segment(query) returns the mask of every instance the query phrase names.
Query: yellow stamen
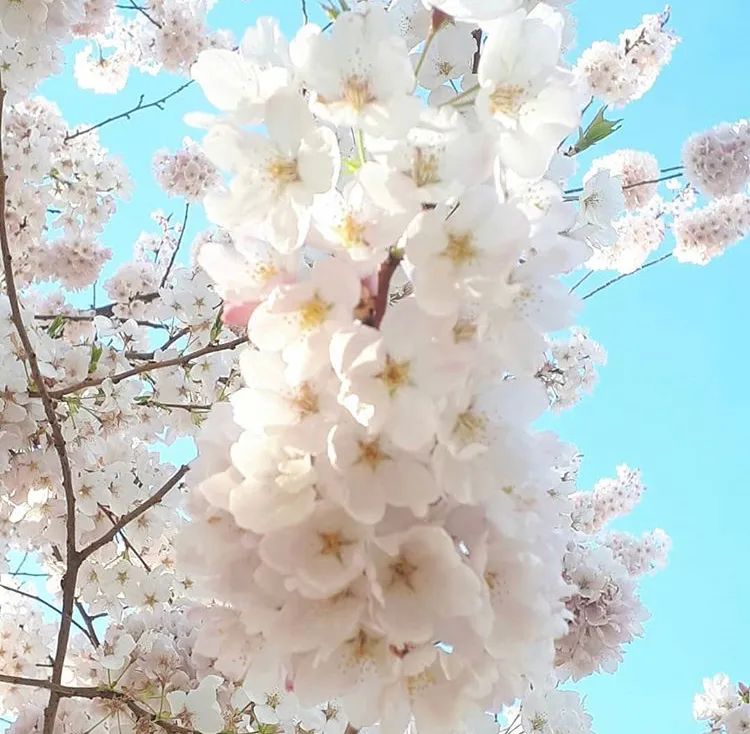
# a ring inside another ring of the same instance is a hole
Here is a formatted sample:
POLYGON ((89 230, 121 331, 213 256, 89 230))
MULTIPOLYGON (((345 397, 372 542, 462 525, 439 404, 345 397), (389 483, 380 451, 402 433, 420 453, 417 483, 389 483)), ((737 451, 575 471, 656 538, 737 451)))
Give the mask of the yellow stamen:
POLYGON ((458 267, 474 262, 477 259, 478 251, 474 244, 474 239, 472 233, 455 234, 453 233, 449 235, 449 239, 447 247, 443 250, 442 255, 450 259, 453 264, 458 267))
POLYGON ((315 296, 301 306, 298 311, 299 315, 300 325, 303 330, 308 331, 321 326, 325 321, 332 307, 332 305, 322 300, 317 293, 315 296))
POLYGON ((375 376, 383 381, 391 396, 394 396, 399 389, 409 383, 410 369, 410 361, 398 362, 387 355, 384 367, 382 371, 375 376))

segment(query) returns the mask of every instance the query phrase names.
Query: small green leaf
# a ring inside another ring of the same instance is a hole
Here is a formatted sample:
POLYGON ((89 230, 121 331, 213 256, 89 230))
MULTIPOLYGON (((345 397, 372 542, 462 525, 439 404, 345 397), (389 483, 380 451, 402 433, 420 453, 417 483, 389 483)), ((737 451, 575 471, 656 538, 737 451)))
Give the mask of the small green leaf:
POLYGON ((335 21, 341 11, 332 4, 326 4, 321 1, 320 6, 321 8, 326 15, 330 21, 335 21))
POLYGON ((213 324, 211 328, 210 333, 209 339, 212 344, 217 341, 221 333, 223 324, 222 320, 223 310, 223 305, 219 310, 219 311, 213 324))
POLYGON ((103 353, 103 348, 101 344, 95 343, 92 347, 89 365, 88 370, 88 374, 93 374, 96 370, 101 357, 103 353))
POLYGON ((586 129, 579 131, 579 140, 568 150, 567 155, 571 156, 576 155, 586 150, 615 132, 621 128, 622 119, 612 120, 607 120, 604 115, 607 107, 605 104, 597 113, 586 129))
POLYGON ((344 159, 342 164, 345 171, 350 174, 354 174, 360 169, 362 165, 362 161, 358 158, 347 158, 349 159, 344 159))
POLYGON ((61 335, 64 326, 66 321, 64 316, 61 315, 57 315, 50 324, 47 328, 47 332, 52 338, 56 338, 61 335))

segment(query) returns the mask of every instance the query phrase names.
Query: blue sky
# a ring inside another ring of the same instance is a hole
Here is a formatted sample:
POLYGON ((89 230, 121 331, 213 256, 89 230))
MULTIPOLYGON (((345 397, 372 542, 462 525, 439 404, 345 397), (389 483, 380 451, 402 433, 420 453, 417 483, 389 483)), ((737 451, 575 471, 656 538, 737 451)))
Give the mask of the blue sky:
MULTIPOLYGON (((610 354, 594 395, 552 423, 583 452, 582 487, 589 486, 623 462, 640 467, 649 489, 640 507, 620 527, 638 532, 658 526, 669 532, 675 544, 668 569, 644 583, 642 596, 652 614, 644 639, 632 644, 616 676, 600 675, 582 684, 598 734, 694 733, 703 730, 691 718, 691 700, 703 677, 724 669, 736 678, 750 677, 750 638, 746 628, 750 598, 746 560, 750 546, 746 527, 750 509, 746 478, 748 393, 745 378, 750 358, 747 336, 750 308, 750 248, 745 242, 704 268, 666 262, 626 280, 588 300, 581 321, 610 354)), ((656 154, 663 167, 678 164, 682 142, 691 132, 746 116, 750 77, 750 45, 747 40, 750 5, 744 0, 673 0, 673 25, 684 40, 651 93, 625 110, 623 129, 595 150, 598 156, 620 147, 644 148, 656 154)), ((107 234, 107 244, 123 257, 142 228, 154 231, 147 217, 156 206, 179 215, 182 203, 169 201, 152 182, 149 160, 158 146, 175 149, 188 131, 180 120, 185 112, 206 107, 195 86, 168 103, 165 111, 147 110, 101 130, 102 142, 128 160, 136 186, 133 200, 121 208, 107 234)), ((134 104, 142 93, 152 100, 180 85, 179 78, 134 76, 125 91, 115 99, 81 93, 71 83, 67 74, 44 85, 43 93, 58 102, 70 123, 97 121, 134 104)), ((663 10, 656 0, 578 0, 573 7, 579 19, 579 50, 595 39, 614 39, 622 29, 635 25, 643 13, 663 10)), ((211 15, 213 25, 232 27, 238 34, 260 14, 280 14, 284 29, 291 34, 301 19, 298 0, 222 0, 211 15)), ((189 235, 202 227, 202 217, 192 213, 189 235)))

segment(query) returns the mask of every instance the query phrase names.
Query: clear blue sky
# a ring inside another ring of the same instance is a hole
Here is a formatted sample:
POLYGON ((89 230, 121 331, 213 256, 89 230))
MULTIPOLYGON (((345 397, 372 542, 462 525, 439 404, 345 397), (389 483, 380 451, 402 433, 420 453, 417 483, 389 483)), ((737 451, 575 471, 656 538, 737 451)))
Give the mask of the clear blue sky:
MULTIPOLYGON (((583 453, 582 486, 588 486, 622 462, 641 467, 649 489, 640 508, 621 527, 639 532, 659 525, 669 532, 675 544, 668 569, 644 583, 643 598, 652 613, 644 639, 632 644, 616 676, 600 675, 583 684, 598 734, 689 734, 703 730, 691 718, 691 700, 703 677, 724 669, 733 676, 750 678, 750 636, 746 630, 750 605, 748 520, 750 503, 746 480, 748 392, 746 384, 750 353, 747 337, 750 308, 750 244, 744 243, 704 268, 667 262, 618 284, 588 301, 581 321, 608 350, 609 361, 594 395, 553 423, 583 453)), ((622 146, 654 151, 664 167, 679 163, 681 143, 689 133, 746 116, 750 81, 749 5, 746 0, 673 0, 673 24, 684 40, 651 93, 625 110, 623 130, 595 151, 598 156, 622 146)), ((103 143, 127 157, 137 186, 132 203, 122 207, 107 235, 109 245, 123 256, 141 229, 149 229, 148 213, 158 206, 179 215, 181 203, 168 201, 151 180, 150 157, 157 146, 176 148, 186 131, 180 116, 206 105, 194 87, 168 103, 166 111, 149 110, 102 130, 103 143)), ((142 92, 151 100, 179 85, 178 79, 135 76, 118 99, 79 93, 66 76, 46 84, 43 91, 59 103, 70 122, 98 121, 135 103, 142 92)), ((658 0, 578 0, 573 7, 579 19, 579 50, 597 38, 615 39, 620 30, 635 25, 643 13, 661 11, 658 0)), ((279 14, 286 31, 291 33, 300 21, 299 0, 222 0, 211 14, 212 22, 240 31, 260 14, 279 14)), ((202 226, 200 217, 192 217, 190 234, 202 226)))

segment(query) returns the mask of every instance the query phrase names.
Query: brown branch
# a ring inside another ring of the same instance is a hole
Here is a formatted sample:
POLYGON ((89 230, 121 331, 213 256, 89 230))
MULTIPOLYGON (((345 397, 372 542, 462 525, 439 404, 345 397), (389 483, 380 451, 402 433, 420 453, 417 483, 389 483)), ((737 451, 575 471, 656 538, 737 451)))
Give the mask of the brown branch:
POLYGON ((583 276, 570 288, 569 293, 573 293, 590 277, 594 274, 595 270, 591 270, 583 276))
MULTIPOLYGON (((95 309, 87 309, 88 313, 67 314, 63 313, 59 314, 41 314, 33 316, 35 320, 46 321, 52 321, 59 317, 67 321, 76 322, 81 322, 92 321, 98 313, 95 309)), ((137 325, 155 329, 167 330, 170 328, 165 324, 144 320, 134 320, 137 325)), ((110 313, 109 318, 116 318, 119 322, 124 322, 129 319, 121 317, 113 317, 110 313)))
POLYGON ((175 734, 199 734, 193 730, 186 728, 160 718, 155 714, 145 709, 127 693, 108 688, 67 686, 44 679, 37 679, 20 676, 13 676, 0 673, 0 682, 5 684, 44 689, 61 698, 101 699, 115 701, 120 701, 139 719, 145 719, 159 726, 166 731, 175 734))
POLYGON ((586 300, 603 290, 614 284, 639 272, 673 257, 671 252, 659 258, 646 263, 632 272, 623 274, 610 280, 582 297, 582 300, 586 300))
POLYGON ((246 342, 247 338, 243 336, 230 341, 218 344, 210 344, 193 352, 177 357, 158 362, 151 361, 114 375, 97 378, 89 378, 78 383, 70 386, 51 391, 49 395, 55 399, 59 399, 70 393, 91 387, 96 387, 106 380, 110 380, 113 384, 117 384, 125 379, 152 371, 169 367, 183 365, 193 360, 210 354, 237 348, 246 342))
MULTIPOLYGON (((0 583, 0 588, 27 598, 39 603, 60 615, 63 616, 63 611, 41 597, 7 585, 0 583)), ((71 623, 79 629, 89 637, 89 631, 71 617, 71 623)), ((92 644, 94 641, 92 638, 92 644)))
POLYGON ((390 283, 393 276, 401 261, 401 257, 392 251, 381 265, 378 272, 378 288, 375 296, 375 300, 373 312, 370 317, 364 322, 375 328, 379 328, 385 314, 389 301, 390 283))
POLYGON ((158 401, 150 401, 143 404, 165 409, 180 409, 192 412, 192 411, 207 412, 211 410, 213 406, 209 404, 193 404, 165 403, 158 401))
POLYGON ((122 516, 114 523, 112 528, 99 538, 91 543, 80 551, 81 560, 85 559, 102 547, 113 540, 116 535, 131 522, 162 500, 166 494, 176 486, 189 470, 189 465, 183 465, 157 492, 128 513, 122 516))
MULTIPOLYGON (((636 182, 622 186, 622 190, 625 191, 645 185, 656 184, 678 178, 682 177, 684 175, 681 171, 677 173, 674 173, 654 179, 645 180, 636 182)), ((567 195, 582 193, 584 190, 583 186, 566 190, 563 193, 567 195)), ((660 173, 667 173, 682 169, 682 166, 676 166, 665 169, 661 169, 660 173)))
POLYGON ((189 202, 185 204, 184 215, 182 224, 182 228, 175 247, 172 253, 166 269, 160 282, 160 289, 165 286, 171 270, 174 265, 179 249, 182 243, 185 232, 190 206, 189 202))
POLYGON ((476 42, 477 48, 472 60, 472 73, 477 75, 481 59, 482 45, 482 31, 480 27, 472 32, 472 36, 476 42))
MULTIPOLYGON (((60 683, 71 630, 73 609, 75 600, 75 586, 79 563, 76 548, 76 531, 75 498, 72 475, 65 442, 53 402, 47 390, 34 349, 29 338, 20 309, 18 295, 15 284, 12 261, 6 226, 6 174, 4 166, 3 140, 0 133, 0 241, 7 294, 11 310, 11 317, 24 349, 26 359, 52 433, 52 441, 60 463, 66 510, 66 569, 62 579, 63 596, 61 618, 52 670, 52 681, 55 685, 60 683)), ((52 690, 45 710, 43 734, 52 734, 60 697, 52 690)), ((0 78, 0 132, 2 129, 2 115, 6 93, 0 78)))
MULTIPOLYGON (((95 315, 102 315, 110 317, 114 316, 114 308, 119 305, 128 305, 123 303, 117 303, 113 302, 92 309, 95 315)), ((159 297, 159 292, 151 292, 144 294, 137 294, 129 300, 131 304, 135 301, 146 304, 151 303, 159 297)))
POLYGON ((163 104, 172 98, 194 83, 194 80, 189 80, 171 92, 156 100, 144 104, 144 95, 141 95, 137 104, 133 107, 126 111, 110 117, 86 128, 67 134, 64 139, 66 143, 80 136, 84 135, 111 123, 121 119, 130 119, 131 114, 154 107, 163 110, 163 104))
MULTIPOLYGON (((123 530, 119 530, 119 535, 128 551, 133 553, 140 562, 143 567, 149 574, 152 570, 150 566, 145 560, 139 551, 135 547, 129 539, 123 530)), ((115 514, 101 505, 99 505, 100 508, 114 526, 118 522, 115 514)))
POLYGON ((159 347, 156 350, 148 352, 125 352, 125 356, 127 359, 140 360, 153 360, 157 351, 163 351, 190 332, 190 327, 183 327, 173 334, 159 347))
POLYGON ((100 643, 97 633, 93 625, 94 617, 89 615, 82 602, 77 600, 76 603, 76 608, 83 619, 87 630, 88 630, 87 635, 95 647, 99 647, 100 643))
POLYGON ((130 5, 117 5, 116 8, 121 9, 134 10, 140 13, 145 17, 155 26, 160 29, 163 28, 162 24, 154 19, 148 12, 145 8, 135 3, 134 0, 130 0, 130 5))

